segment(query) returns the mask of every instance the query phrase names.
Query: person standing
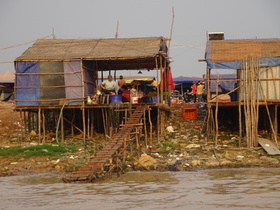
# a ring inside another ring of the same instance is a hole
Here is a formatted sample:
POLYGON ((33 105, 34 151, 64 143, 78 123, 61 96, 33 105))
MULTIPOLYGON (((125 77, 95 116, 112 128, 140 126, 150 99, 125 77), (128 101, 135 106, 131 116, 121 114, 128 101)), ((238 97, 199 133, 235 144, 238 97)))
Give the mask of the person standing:
POLYGON ((203 81, 201 81, 198 83, 197 90, 197 94, 198 102, 201 103, 202 103, 203 93, 204 95, 204 90, 205 86, 203 81))
POLYGON ((102 89, 102 90, 105 94, 109 94, 114 95, 116 92, 116 83, 117 82, 113 81, 113 79, 111 75, 108 75, 108 79, 104 81, 100 84, 100 86, 102 89))
POLYGON ((122 75, 120 75, 119 79, 117 83, 118 83, 119 91, 118 89, 118 94, 121 94, 122 90, 122 88, 125 84, 126 86, 126 81, 124 80, 122 75))
POLYGON ((197 91, 197 81, 194 81, 192 87, 191 85, 192 90, 191 93, 193 96, 193 102, 196 103, 197 91))
POLYGON ((138 103, 138 91, 136 89, 134 85, 133 84, 130 90, 130 95, 131 103, 138 103))

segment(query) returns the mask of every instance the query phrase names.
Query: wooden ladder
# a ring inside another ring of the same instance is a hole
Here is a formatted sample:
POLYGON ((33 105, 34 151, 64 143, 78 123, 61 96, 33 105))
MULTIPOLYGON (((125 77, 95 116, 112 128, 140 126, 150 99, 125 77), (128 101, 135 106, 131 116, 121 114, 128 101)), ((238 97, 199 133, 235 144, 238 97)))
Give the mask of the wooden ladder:
POLYGON ((119 171, 124 172, 120 165, 119 166, 119 162, 120 154, 127 148, 124 148, 125 144, 125 139, 127 139, 137 124, 138 126, 141 121, 142 117, 147 107, 146 105, 138 105, 135 109, 126 122, 119 130, 115 135, 113 135, 111 139, 105 147, 96 154, 92 161, 81 167, 80 167, 78 171, 72 173, 68 176, 62 178, 63 181, 67 183, 76 182, 92 182, 99 178, 104 178, 107 173, 111 174, 113 169, 116 168, 119 176, 119 171), (107 166, 107 170, 103 169, 107 166))

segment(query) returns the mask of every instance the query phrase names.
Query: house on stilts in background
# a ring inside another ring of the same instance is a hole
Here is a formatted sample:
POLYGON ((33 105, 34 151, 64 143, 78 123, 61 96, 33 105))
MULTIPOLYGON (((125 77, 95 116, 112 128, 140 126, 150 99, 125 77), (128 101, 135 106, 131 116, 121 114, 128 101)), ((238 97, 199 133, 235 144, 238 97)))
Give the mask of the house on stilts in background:
POLYGON ((280 115, 279 111, 280 97, 280 39, 253 39, 231 40, 224 40, 224 36, 219 36, 222 34, 217 32, 216 36, 209 35, 206 47, 205 58, 207 65, 207 74, 205 75, 208 105, 207 106, 208 111, 207 122, 207 139, 213 138, 217 142, 220 127, 227 125, 227 129, 234 129, 239 132, 239 144, 246 144, 248 148, 257 146, 260 140, 259 136, 260 132, 266 132, 271 135, 269 137, 277 146, 278 142, 279 120, 280 115), (212 71, 217 69, 225 74, 229 70, 235 70, 235 75, 230 75, 226 78, 223 74, 211 75, 212 71), (224 83, 230 83, 229 88, 222 88, 224 83))
POLYGON ((21 112, 21 116, 29 132, 33 129, 39 136, 39 142, 46 142, 49 133, 55 133, 56 142, 64 143, 66 136, 80 136, 85 143, 94 137, 96 133, 104 134, 108 139, 115 133, 128 121, 131 113, 139 106, 146 107, 143 115, 137 125, 137 129, 142 131, 142 135, 146 144, 153 137, 159 136, 164 130, 169 111, 168 101, 169 87, 168 79, 171 74, 170 70, 166 40, 162 37, 146 37, 140 38, 96 39, 39 39, 19 57, 15 61, 16 74, 15 95, 16 110, 21 112), (156 100, 147 100, 143 103, 133 103, 109 103, 110 96, 103 94, 97 96, 99 83, 110 74, 116 79, 120 74, 119 70, 142 70, 155 71, 157 80, 159 84, 155 91, 156 100), (88 97, 92 103, 87 102, 88 97))

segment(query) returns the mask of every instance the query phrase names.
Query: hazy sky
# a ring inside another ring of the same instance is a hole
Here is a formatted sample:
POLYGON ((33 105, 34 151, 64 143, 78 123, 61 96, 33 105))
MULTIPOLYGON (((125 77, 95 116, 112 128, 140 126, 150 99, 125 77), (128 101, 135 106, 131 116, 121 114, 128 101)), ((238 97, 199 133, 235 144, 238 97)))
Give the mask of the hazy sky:
POLYGON ((280 38, 280 0, 158 0, 0 0, 0 74, 9 69, 14 70, 13 63, 2 63, 12 61, 23 53, 32 43, 21 46, 4 49, 3 48, 25 43, 50 35, 53 27, 57 38, 110 38, 115 37, 117 21, 119 21, 119 38, 162 36, 168 38, 170 35, 172 19, 172 6, 175 14, 170 53, 173 61, 172 66, 173 76, 201 76, 205 73, 206 63, 197 61, 204 58, 207 32, 224 32, 226 39, 278 38, 280 38))

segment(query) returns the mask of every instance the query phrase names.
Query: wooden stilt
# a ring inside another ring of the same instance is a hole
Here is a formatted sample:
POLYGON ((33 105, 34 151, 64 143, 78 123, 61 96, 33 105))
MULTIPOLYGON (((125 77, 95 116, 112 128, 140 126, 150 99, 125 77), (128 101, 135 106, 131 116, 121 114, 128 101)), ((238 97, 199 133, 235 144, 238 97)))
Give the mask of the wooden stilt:
POLYGON ((217 103, 219 103, 218 98, 218 93, 219 77, 220 77, 218 73, 217 77, 216 86, 216 100, 215 115, 215 144, 217 147, 218 141, 218 133, 219 129, 218 124, 218 108, 219 104, 217 103))
POLYGON ((39 106, 38 113, 38 143, 41 144, 41 109, 39 106))
POLYGON ((46 143, 46 130, 45 125, 46 127, 45 116, 45 112, 43 108, 42 111, 42 122, 43 136, 42 143, 46 143))
POLYGON ((206 130, 206 143, 209 142, 210 138, 210 130, 211 114, 211 109, 212 111, 210 100, 211 100, 210 83, 210 75, 211 71, 208 67, 206 70, 207 78, 207 85, 206 83, 207 87, 207 113, 206 130))
POLYGON ((61 122, 61 143, 64 144, 64 139, 65 141, 64 136, 64 119, 63 114, 62 112, 62 116, 60 120, 61 120, 60 124, 61 122))
MULTIPOLYGON (((146 116, 146 112, 145 110, 143 117, 144 132, 145 145, 146 143, 147 145, 148 140, 147 142, 147 129, 146 116)), ((152 142, 149 142, 150 145, 152 142)))

